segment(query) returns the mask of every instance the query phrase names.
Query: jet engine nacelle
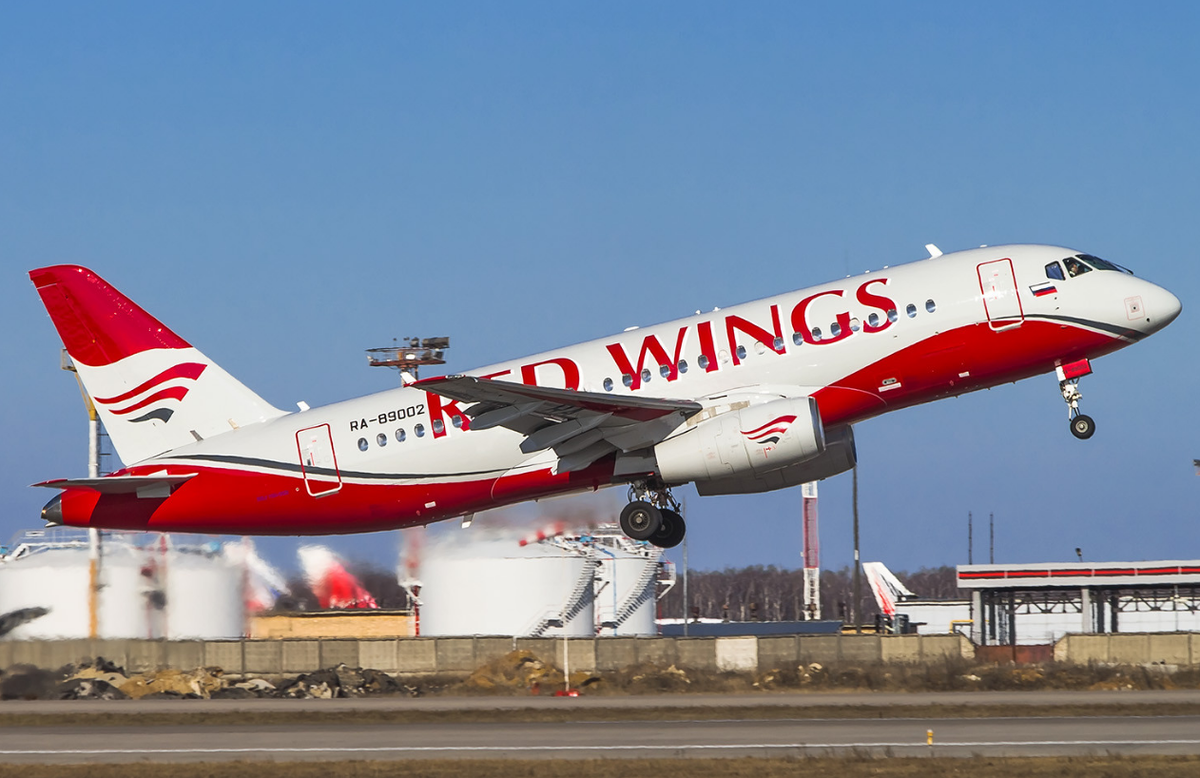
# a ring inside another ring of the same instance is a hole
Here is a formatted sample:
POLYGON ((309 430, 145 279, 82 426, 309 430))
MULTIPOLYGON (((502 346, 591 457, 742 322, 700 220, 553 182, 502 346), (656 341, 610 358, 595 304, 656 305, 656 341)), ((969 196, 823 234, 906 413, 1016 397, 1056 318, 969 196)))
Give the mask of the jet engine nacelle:
POLYGON ((722 480, 748 475, 764 474, 818 457, 825 449, 825 436, 815 397, 778 399, 749 405, 705 419, 683 433, 657 444, 654 449, 660 477, 668 484, 722 480))
POLYGON ((756 493, 770 491, 822 480, 852 469, 856 463, 856 450, 852 428, 848 425, 827 430, 825 451, 815 458, 780 469, 762 473, 748 473, 740 476, 709 481, 696 481, 697 492, 703 496, 756 493))

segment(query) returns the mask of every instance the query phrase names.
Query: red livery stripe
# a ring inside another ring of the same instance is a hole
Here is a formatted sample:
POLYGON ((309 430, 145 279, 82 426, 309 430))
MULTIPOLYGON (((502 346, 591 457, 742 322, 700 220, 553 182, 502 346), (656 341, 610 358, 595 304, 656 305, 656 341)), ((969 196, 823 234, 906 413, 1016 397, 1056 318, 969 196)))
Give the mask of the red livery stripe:
POLYGON ((189 391, 187 387, 179 386, 165 388, 134 404, 120 409, 112 409, 111 412, 115 415, 126 415, 149 405, 160 400, 167 399, 171 399, 182 400, 189 391))
POLYGON ((796 415, 784 415, 776 418, 757 428, 747 431, 742 431, 742 434, 749 436, 759 433, 767 428, 777 424, 789 424, 795 421, 796 415))
POLYGON ((94 401, 103 404, 110 404, 125 401, 173 378, 197 379, 208 366, 200 363, 181 363, 162 372, 131 390, 119 395, 107 398, 93 397, 94 401))
POLYGON ((750 439, 756 441, 772 434, 783 434, 787 432, 788 428, 787 426, 777 426, 756 434, 743 433, 750 439))

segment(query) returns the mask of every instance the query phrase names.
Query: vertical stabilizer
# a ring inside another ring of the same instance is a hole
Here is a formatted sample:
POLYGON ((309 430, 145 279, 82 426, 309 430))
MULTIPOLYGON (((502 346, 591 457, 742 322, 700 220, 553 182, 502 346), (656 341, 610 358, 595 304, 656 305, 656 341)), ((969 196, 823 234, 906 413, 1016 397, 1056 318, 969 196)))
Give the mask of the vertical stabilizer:
POLYGON ((227 432, 238 427, 282 416, 284 412, 273 407, 93 272, 80 266, 60 265, 30 271, 31 278, 123 463, 129 465, 199 440, 227 432))
POLYGON ((881 612, 890 617, 896 615, 896 604, 902 600, 915 598, 915 595, 900 582, 882 562, 864 562, 862 566, 863 572, 867 579, 881 612))

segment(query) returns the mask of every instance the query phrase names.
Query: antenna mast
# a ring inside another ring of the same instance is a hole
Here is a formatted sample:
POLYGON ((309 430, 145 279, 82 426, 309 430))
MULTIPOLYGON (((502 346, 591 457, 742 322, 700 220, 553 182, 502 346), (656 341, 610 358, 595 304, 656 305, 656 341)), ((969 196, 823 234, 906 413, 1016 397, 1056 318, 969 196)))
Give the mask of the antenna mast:
POLYGON ((803 507, 803 550, 804 572, 803 604, 805 620, 817 620, 821 619, 820 594, 819 542, 817 510, 817 482, 810 482, 802 485, 803 507))

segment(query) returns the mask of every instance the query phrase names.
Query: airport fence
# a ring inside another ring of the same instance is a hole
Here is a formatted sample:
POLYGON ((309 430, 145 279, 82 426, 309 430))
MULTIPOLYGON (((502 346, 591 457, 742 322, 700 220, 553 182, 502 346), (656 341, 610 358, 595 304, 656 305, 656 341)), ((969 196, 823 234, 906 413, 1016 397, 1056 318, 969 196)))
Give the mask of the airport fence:
MULTIPOLYGON (((614 637, 579 639, 488 637, 360 639, 256 639, 212 641, 117 640, 0 641, 0 669, 22 664, 52 669, 100 655, 134 673, 165 668, 221 667, 228 674, 284 675, 306 673, 340 664, 376 669, 401 675, 468 674, 491 660, 515 650, 526 650, 562 666, 565 657, 573 671, 603 672, 650 664, 700 670, 756 672, 810 663, 926 663, 948 658, 975 659, 975 647, 963 635, 837 635, 718 637, 614 637)), ((1200 633, 1068 635, 1054 646, 1053 659, 1070 663, 1159 664, 1184 666, 1200 664, 1200 633)))
POLYGON ((365 639, 255 639, 216 641, 114 640, 0 641, 0 669, 23 663, 50 669, 100 655, 134 673, 169 667, 183 669, 216 666, 231 674, 277 675, 306 673, 340 664, 371 668, 404 675, 468 674, 491 660, 515 650, 527 650, 560 666, 566 658, 572 671, 609 671, 647 664, 713 671, 755 671, 813 662, 893 662, 916 663, 950 656, 973 657, 971 642, 959 635, 917 636, 841 635, 669 638, 659 637, 614 637, 578 639, 486 637, 365 639))

